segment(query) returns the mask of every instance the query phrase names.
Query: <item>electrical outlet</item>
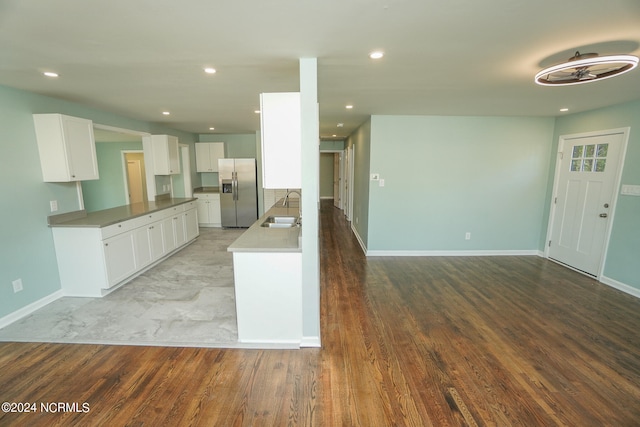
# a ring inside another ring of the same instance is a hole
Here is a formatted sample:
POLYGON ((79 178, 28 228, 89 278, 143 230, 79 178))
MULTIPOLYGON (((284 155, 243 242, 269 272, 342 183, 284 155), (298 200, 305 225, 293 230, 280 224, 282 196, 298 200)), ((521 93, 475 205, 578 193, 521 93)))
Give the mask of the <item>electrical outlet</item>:
POLYGON ((23 290, 23 286, 22 281, 21 279, 17 279, 13 281, 12 282, 14 293, 15 293, 19 292, 23 290))
POLYGON ((52 212, 56 212, 58 209, 58 204, 57 200, 51 200, 50 203, 50 211, 52 212))
POLYGON ((466 232, 465 236, 465 240, 470 240, 471 238, 471 234, 470 232, 466 232))

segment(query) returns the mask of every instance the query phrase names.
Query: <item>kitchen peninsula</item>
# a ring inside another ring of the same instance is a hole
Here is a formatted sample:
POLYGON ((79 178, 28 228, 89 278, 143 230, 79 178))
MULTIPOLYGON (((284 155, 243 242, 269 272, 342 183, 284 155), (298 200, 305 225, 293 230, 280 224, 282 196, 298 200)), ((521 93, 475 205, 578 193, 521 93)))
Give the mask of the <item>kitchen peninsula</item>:
POLYGON ((92 297, 101 297, 111 292, 189 243, 199 235, 196 208, 196 198, 167 198, 154 201, 136 203, 93 212, 78 211, 49 217, 49 224, 52 229, 62 289, 65 296, 92 297))
POLYGON ((281 199, 234 242, 228 247, 228 251, 233 253, 234 276, 238 327, 238 340, 243 343, 251 343, 267 348, 299 348, 302 338, 302 272, 301 227, 296 226, 281 228, 263 226, 269 219, 277 216, 299 218, 298 202, 291 202, 289 207, 282 207, 281 199))

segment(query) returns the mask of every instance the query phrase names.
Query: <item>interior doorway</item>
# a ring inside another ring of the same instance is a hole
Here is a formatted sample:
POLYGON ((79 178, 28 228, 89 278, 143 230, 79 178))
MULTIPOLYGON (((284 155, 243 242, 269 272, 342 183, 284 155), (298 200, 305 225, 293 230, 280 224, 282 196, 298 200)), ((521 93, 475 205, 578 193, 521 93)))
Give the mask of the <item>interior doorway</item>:
POLYGON ((148 200, 147 195, 146 174, 144 160, 144 155, 142 151, 124 151, 123 153, 125 177, 125 193, 127 196, 128 204, 139 203, 148 200))
POLYGON ((322 150, 320 153, 320 175, 319 186, 321 199, 332 199, 335 207, 339 209, 344 209, 344 194, 345 190, 344 179, 344 174, 345 170, 344 163, 344 150, 322 150))

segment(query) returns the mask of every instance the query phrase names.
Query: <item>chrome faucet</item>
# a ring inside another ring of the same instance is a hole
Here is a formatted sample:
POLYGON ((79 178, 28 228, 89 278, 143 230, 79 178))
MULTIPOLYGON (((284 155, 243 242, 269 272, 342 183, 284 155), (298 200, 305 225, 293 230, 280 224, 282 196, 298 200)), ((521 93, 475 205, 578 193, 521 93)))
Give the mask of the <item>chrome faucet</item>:
POLYGON ((298 219, 297 221, 298 225, 301 225, 302 218, 302 214, 301 210, 302 206, 301 201, 301 192, 297 190, 289 190, 286 194, 282 205, 283 207, 288 206, 289 199, 289 195, 292 193, 296 193, 300 196, 298 214, 298 219))
POLYGON ((289 190, 286 194, 282 205, 283 207, 287 206, 288 201, 290 193, 297 193, 300 197, 301 199, 301 192, 297 190, 289 190))

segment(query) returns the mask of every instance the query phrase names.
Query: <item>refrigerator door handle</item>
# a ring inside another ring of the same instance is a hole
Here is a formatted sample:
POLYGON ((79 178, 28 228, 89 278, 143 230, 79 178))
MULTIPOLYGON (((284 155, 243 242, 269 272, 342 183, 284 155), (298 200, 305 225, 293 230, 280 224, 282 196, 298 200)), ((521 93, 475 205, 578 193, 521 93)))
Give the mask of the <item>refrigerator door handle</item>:
POLYGON ((233 186, 234 186, 233 190, 234 196, 234 200, 237 201, 238 199, 238 187, 237 172, 233 171, 235 172, 232 172, 233 186))

